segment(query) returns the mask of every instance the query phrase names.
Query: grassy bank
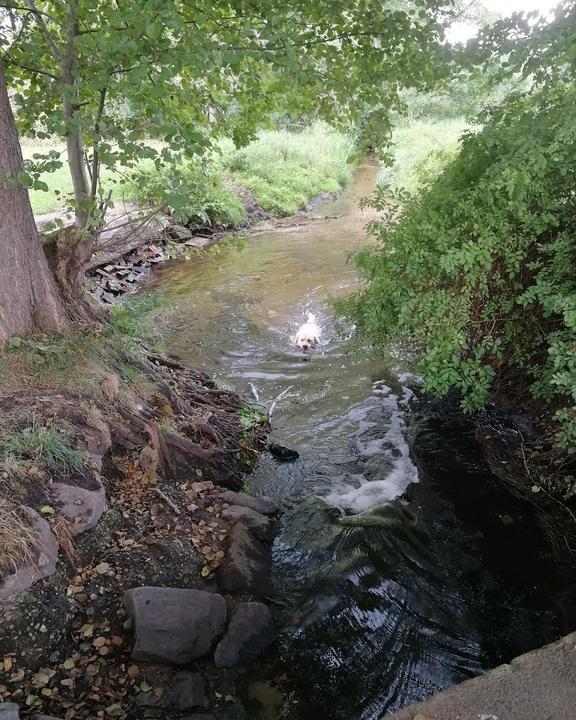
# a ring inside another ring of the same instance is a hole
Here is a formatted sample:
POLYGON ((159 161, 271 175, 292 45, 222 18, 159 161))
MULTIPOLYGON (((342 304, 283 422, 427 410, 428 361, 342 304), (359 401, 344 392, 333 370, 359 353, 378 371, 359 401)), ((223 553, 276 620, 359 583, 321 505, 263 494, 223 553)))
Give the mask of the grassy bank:
POLYGON ((446 119, 424 118, 412 119, 399 125, 394 132, 393 139, 394 146, 392 150, 394 161, 393 166, 382 166, 379 175, 379 183, 389 185, 395 188, 403 188, 414 193, 422 182, 439 173, 449 160, 456 156, 459 146, 459 138, 469 125, 463 117, 446 119))
MULTIPOLYGON (((252 197, 253 201, 271 215, 278 216, 292 214, 313 197, 321 193, 339 191, 351 178, 352 168, 349 161, 354 141, 322 124, 315 125, 296 132, 284 130, 262 132, 257 140, 244 148, 236 149, 231 141, 223 141, 209 157, 186 163, 159 173, 151 162, 142 163, 123 185, 117 181, 128 178, 126 170, 104 173, 104 187, 112 190, 114 200, 134 200, 168 205, 176 209, 184 221, 192 223, 237 226, 245 219, 246 189, 252 197), (177 194, 187 200, 183 203, 177 199, 177 194)), ((58 210, 72 189, 66 166, 40 178, 49 185, 50 191, 33 190, 30 193, 33 210, 37 214, 58 210)), ((24 157, 31 160, 35 153, 45 153, 52 149, 63 152, 62 146, 23 142, 24 157)))

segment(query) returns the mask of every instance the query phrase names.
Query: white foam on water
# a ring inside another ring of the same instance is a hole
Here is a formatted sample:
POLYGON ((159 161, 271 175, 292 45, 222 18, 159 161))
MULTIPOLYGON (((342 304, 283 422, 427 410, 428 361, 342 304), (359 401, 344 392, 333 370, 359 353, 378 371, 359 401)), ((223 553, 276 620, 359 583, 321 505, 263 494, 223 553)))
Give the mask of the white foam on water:
POLYGON ((354 413, 355 419, 360 420, 359 436, 356 443, 361 458, 372 457, 379 454, 386 454, 386 460, 391 467, 381 479, 370 480, 361 474, 348 475, 338 478, 332 490, 325 498, 328 503, 357 514, 390 502, 404 493, 410 484, 418 481, 418 470, 410 458, 409 447, 406 438, 406 428, 401 406, 406 397, 397 397, 388 386, 378 381, 374 386, 374 395, 383 405, 389 416, 388 426, 382 437, 362 442, 361 436, 367 429, 376 427, 380 423, 366 421, 369 408, 362 412, 357 408, 354 413), (386 450, 391 446, 395 449, 393 454, 386 450))

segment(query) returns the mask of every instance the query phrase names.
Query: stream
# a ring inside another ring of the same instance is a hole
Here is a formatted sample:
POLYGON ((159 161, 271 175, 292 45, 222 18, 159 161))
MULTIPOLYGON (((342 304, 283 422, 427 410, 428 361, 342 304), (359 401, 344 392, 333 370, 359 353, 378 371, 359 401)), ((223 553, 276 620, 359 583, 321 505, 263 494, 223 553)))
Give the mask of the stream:
POLYGON ((175 308, 164 336, 167 348, 191 366, 204 368, 221 384, 267 404, 290 387, 274 411, 272 439, 300 452, 298 461, 280 464, 265 452, 250 482, 251 491, 274 498, 285 511, 274 552, 275 584, 286 622, 274 646, 241 677, 243 703, 252 720, 374 720, 573 630, 576 626, 575 591, 567 589, 562 570, 550 556, 532 507, 510 495, 486 465, 471 424, 449 407, 416 399, 410 361, 393 350, 376 360, 365 349, 336 331, 331 298, 354 290, 358 277, 346 254, 367 244, 365 228, 374 211, 359 208, 359 201, 373 190, 377 169, 367 162, 358 168, 354 182, 338 199, 290 219, 252 229, 241 249, 229 247, 193 260, 171 263, 159 269, 152 284, 175 308), (309 310, 316 314, 322 328, 322 345, 308 357, 295 350, 290 341, 309 310))

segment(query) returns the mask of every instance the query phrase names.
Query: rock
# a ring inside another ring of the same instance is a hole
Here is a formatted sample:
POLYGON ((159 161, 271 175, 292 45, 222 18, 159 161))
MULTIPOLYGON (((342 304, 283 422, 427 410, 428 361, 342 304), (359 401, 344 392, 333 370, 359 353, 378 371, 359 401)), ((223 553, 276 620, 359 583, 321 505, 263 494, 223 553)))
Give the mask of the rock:
POLYGON ((232 505, 222 511, 222 518, 236 522, 240 522, 250 529, 255 536, 261 540, 265 541, 269 541, 273 540, 275 533, 275 523, 268 517, 257 512, 251 508, 236 505, 232 505))
POLYGON ((60 512, 70 523, 69 528, 72 536, 78 535, 94 527, 108 507, 103 484, 98 480, 99 488, 95 490, 87 489, 62 483, 54 483, 51 488, 51 493, 54 503, 60 512))
POLYGON ((185 241, 184 245, 191 247, 203 248, 209 246, 211 243, 211 239, 206 237, 200 236, 194 236, 190 239, 185 241))
POLYGON ((266 597, 272 593, 272 583, 271 579, 272 557, 271 547, 257 539, 245 525, 237 523, 233 528, 229 536, 229 544, 228 551, 217 573, 220 588, 226 592, 235 593, 249 593, 258 597, 266 597))
POLYGON ((219 636, 224 632, 226 621, 226 606, 224 598, 218 594, 188 589, 153 587, 140 587, 125 591, 124 602, 129 616, 133 617, 135 641, 132 652, 132 658, 137 661, 161 662, 178 665, 187 663, 208 653, 219 636))
POLYGON ((261 497, 256 497, 243 493, 231 491, 225 491, 220 496, 221 499, 228 504, 251 508, 257 512, 266 515, 271 515, 277 513, 279 510, 278 506, 269 500, 261 497))
POLYGON ((168 227, 167 230, 168 234, 174 239, 181 242, 192 238, 192 233, 186 226, 175 224, 168 227))
POLYGON ((258 602, 247 602, 239 604, 234 613, 224 636, 215 649, 214 659, 217 667, 230 667, 247 664, 259 655, 270 643, 274 637, 275 624, 271 613, 267 606, 258 602))
POLYGON ((276 443, 269 443, 267 448, 271 455, 276 459, 282 462, 290 462, 298 459, 300 454, 296 451, 276 443))
POLYGON ((57 718, 53 716, 50 716, 43 714, 39 715, 37 715, 33 716, 33 720, 62 720, 59 718, 57 718))
POLYGON ((26 508, 25 512, 29 517, 32 529, 37 533, 38 550, 33 561, 25 563, 18 567, 11 573, 5 576, 0 584, 0 601, 6 600, 21 591, 29 587, 39 580, 53 574, 56 568, 58 553, 58 541, 47 521, 31 508, 26 508))
POLYGON ((9 702, 0 703, 0 720, 19 720, 19 707, 17 704, 9 702))
POLYGON ((206 708, 209 704, 205 691, 204 683, 200 674, 186 671, 175 672, 168 684, 164 688, 160 697, 151 692, 138 694, 136 701, 138 706, 144 707, 160 708, 164 710, 182 712, 198 708, 206 708))

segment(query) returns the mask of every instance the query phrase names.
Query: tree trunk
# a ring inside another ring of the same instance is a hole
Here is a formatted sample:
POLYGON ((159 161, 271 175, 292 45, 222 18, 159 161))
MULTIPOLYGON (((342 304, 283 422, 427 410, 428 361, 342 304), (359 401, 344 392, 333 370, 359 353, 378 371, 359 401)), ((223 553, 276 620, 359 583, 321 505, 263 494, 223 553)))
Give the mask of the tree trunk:
POLYGON ((68 322, 60 296, 38 238, 38 234, 27 190, 21 185, 16 185, 13 181, 22 170, 23 162, 19 139, 10 104, 1 61, 0 62, 0 346, 14 335, 24 336, 38 331, 63 330, 68 322))

